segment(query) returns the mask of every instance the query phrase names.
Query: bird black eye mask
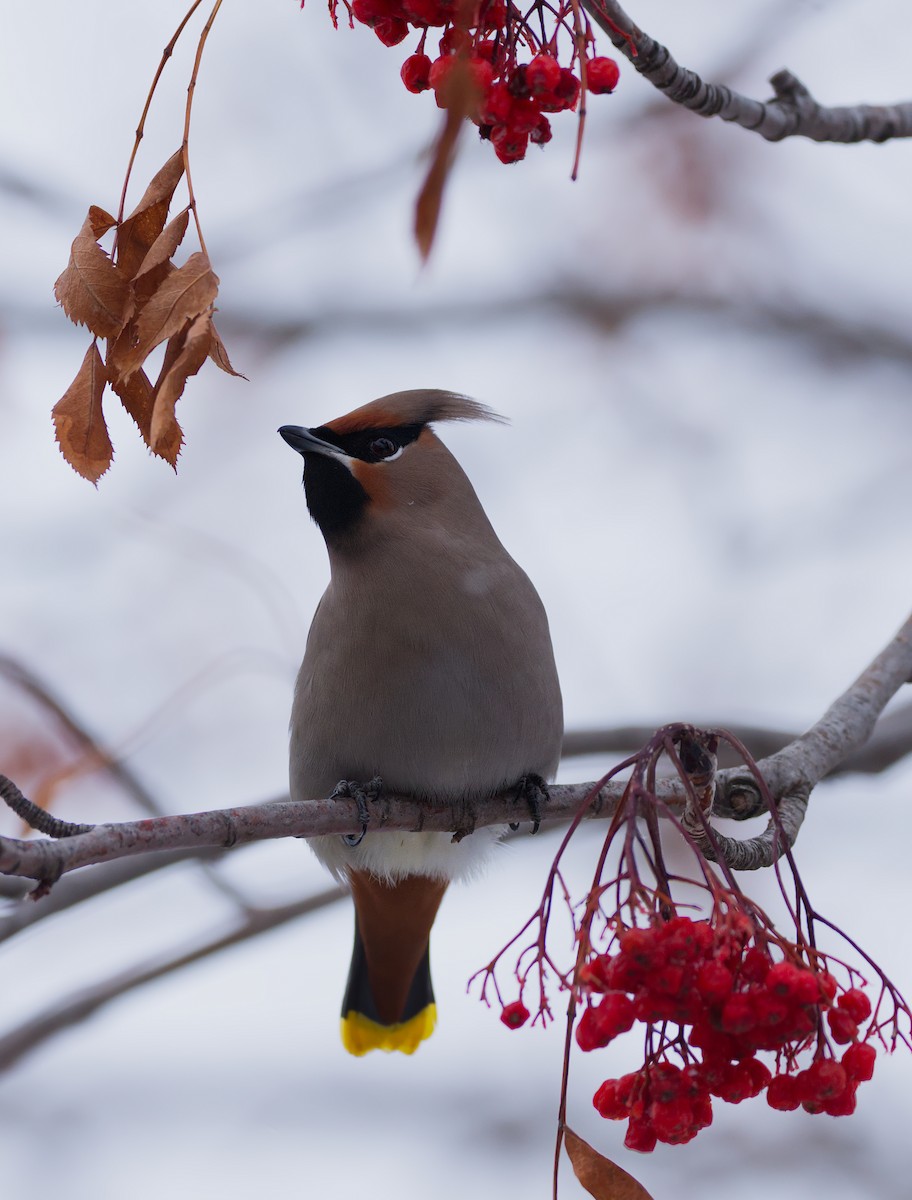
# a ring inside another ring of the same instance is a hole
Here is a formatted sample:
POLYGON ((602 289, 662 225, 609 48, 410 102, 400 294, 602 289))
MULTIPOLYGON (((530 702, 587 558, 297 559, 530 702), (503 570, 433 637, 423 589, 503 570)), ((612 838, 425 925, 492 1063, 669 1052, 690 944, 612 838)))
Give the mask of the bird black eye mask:
POLYGON ((311 430, 313 435, 337 447, 350 457, 371 463, 387 461, 397 457, 400 450, 416 440, 425 426, 421 423, 390 427, 359 430, 340 434, 325 426, 311 430))

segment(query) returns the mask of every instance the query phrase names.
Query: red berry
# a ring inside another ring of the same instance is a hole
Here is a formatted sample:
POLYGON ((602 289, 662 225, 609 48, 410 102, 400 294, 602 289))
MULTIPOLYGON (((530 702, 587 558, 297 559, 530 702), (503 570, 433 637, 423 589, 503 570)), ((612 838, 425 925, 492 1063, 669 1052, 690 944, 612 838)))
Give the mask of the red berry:
POLYGON ((748 996, 744 994, 735 994, 726 1001, 722 1009, 721 1022, 723 1031, 730 1034, 738 1034, 745 1033, 753 1029, 756 1023, 754 1008, 748 996))
POLYGON ((623 992, 607 992, 596 1009, 598 1027, 609 1040, 621 1033, 628 1031, 633 1026, 635 1019, 634 1002, 623 992))
MULTIPOLYGON (((583 1012, 577 1024, 575 1032, 575 1038, 581 1050, 588 1052, 601 1047, 602 1044, 597 1026, 596 1011, 593 1007, 587 1007, 583 1012)), ((492 142, 494 135, 494 131, 492 131, 492 142)))
POLYGON ((400 74, 406 89, 413 93, 420 93, 430 88, 429 74, 431 66, 431 59, 426 54, 413 54, 404 61, 400 74))
MULTIPOLYGON (((611 960, 607 955, 599 955, 582 964, 578 978, 579 985, 593 992, 603 992, 611 989, 611 985, 608 980, 607 975, 611 960)), ((483 110, 483 115, 488 115, 486 106, 483 110)))
POLYGON ((817 1059, 804 1074, 803 1088, 807 1099, 824 1102, 843 1094, 847 1084, 847 1073, 841 1064, 829 1059, 817 1059))
POLYGON ((757 1094, 751 1072, 744 1063, 730 1066, 719 1083, 709 1089, 713 1094, 730 1103, 737 1104, 757 1094))
POLYGON ((858 1024, 844 1008, 835 1008, 827 1011, 826 1017, 833 1040, 838 1044, 846 1044, 855 1040, 858 1035, 858 1024))
POLYGON ((859 1023, 865 1021, 871 1014, 871 1004, 867 995, 859 989, 855 988, 848 990, 840 996, 837 1002, 838 1008, 847 1012, 852 1019, 859 1023))
POLYGON ((408 35, 409 25, 404 19, 397 17, 390 17, 377 20, 373 25, 374 33, 383 44, 389 47, 399 44, 408 35))
POLYGON ((719 962, 711 961, 702 964, 697 971, 695 983, 697 991, 709 1004, 721 1004, 731 995, 734 983, 734 978, 731 972, 719 962))
POLYGON ((836 995, 838 988, 837 982, 829 972, 821 971, 816 975, 820 996, 825 1003, 832 1003, 836 995))
POLYGON ((491 63, 494 66, 501 66, 505 59, 505 51, 503 45, 495 39, 485 39, 477 43, 474 48, 474 53, 480 58, 491 63))
POLYGON ((581 1049, 586 1051, 607 1046, 613 1038, 631 1028, 635 1019, 633 1002, 626 994, 617 992, 608 992, 597 1007, 588 1007, 583 1013, 577 1026, 576 1035, 577 1042, 581 1049))
POLYGON ((768 954, 757 946, 753 946, 747 951, 742 962, 740 973, 741 977, 748 982, 763 983, 771 969, 772 964, 768 954))
POLYGON ((530 141, 534 143, 542 146, 549 142, 552 138, 552 132, 550 123, 546 117, 540 115, 537 125, 530 133, 530 141))
POLYGON ((772 1077, 771 1070, 762 1062, 752 1056, 742 1060, 741 1066, 747 1070, 751 1078, 752 1090, 751 1095, 756 1096, 769 1086, 772 1077))
POLYGON ((757 1022, 760 1027, 772 1031, 782 1030, 786 1027, 792 1011, 786 1001, 770 993, 764 988, 753 995, 753 1007, 757 1022))
POLYGON ((630 1118, 624 1144, 628 1149, 646 1153, 650 1152, 655 1149, 657 1141, 656 1133, 648 1119, 640 1118, 641 1119, 630 1118))
POLYGON ((495 32, 503 29, 506 21, 507 9, 505 0, 487 0, 487 4, 483 0, 479 9, 478 24, 479 29, 486 32, 495 32))
POLYGON ((525 76, 528 89, 532 96, 539 96, 552 92, 560 80, 560 66, 552 55, 545 53, 539 53, 527 64, 525 76))
POLYGON ((876 1056, 876 1051, 874 1046, 868 1043, 856 1043, 849 1046, 843 1054, 841 1062, 850 1081, 866 1081, 872 1078, 874 1071, 876 1056))
POLYGON ((619 67, 614 60, 606 57, 595 57, 587 62, 587 84, 589 91, 598 94, 613 92, 617 84, 620 76, 619 67))
POLYGON ((632 1113, 637 1116, 641 1116, 645 1110, 643 1099, 643 1080, 640 1072, 624 1074, 616 1081, 618 1102, 622 1104, 632 1113))
POLYGON ((531 134, 537 127, 540 117, 539 109, 532 100, 514 99, 512 105, 509 121, 510 126, 518 133, 525 134, 531 134))
MULTIPOLYGON (((491 125, 508 124, 513 103, 513 98, 504 83, 498 82, 490 86, 482 102, 480 110, 480 118, 483 123, 491 125)), ((599 961, 603 963, 601 969, 605 983, 611 986, 617 986, 609 981, 609 973, 615 960, 611 959, 605 962, 603 956, 599 961)))
POLYGON ((429 72, 429 84, 435 93, 435 97, 438 107, 443 108, 447 107, 453 100, 455 89, 453 76, 455 71, 460 70, 462 65, 459 59, 453 56, 441 56, 432 63, 429 72))
POLYGON ((714 938, 711 930, 707 922, 696 922, 688 917, 675 917, 665 923, 661 930, 661 944, 669 961, 678 965, 693 963, 697 959, 702 958, 711 951, 714 938))
POLYGON ((352 0, 351 9, 353 17, 358 21, 373 28, 378 21, 392 18, 395 14, 393 5, 390 0, 352 0))
POLYGON ((795 1111, 801 1106, 800 1090, 796 1078, 785 1074, 775 1076, 768 1085, 767 1092, 767 1102, 770 1107, 782 1111, 795 1111))
POLYGON ((629 1116, 628 1104, 619 1097, 619 1080, 606 1080, 596 1092, 593 1098, 593 1105, 603 1118, 610 1119, 623 1119, 629 1116))
POLYGON ((710 1096, 705 1092, 693 1098, 694 1127, 698 1130, 707 1127, 712 1124, 713 1116, 713 1111, 710 1096))
POLYGON ((791 962, 782 962, 774 965, 769 971, 764 981, 767 990, 777 996, 793 1003, 808 1004, 817 1003, 820 999, 820 991, 817 978, 812 971, 798 966, 791 962))
POLYGON ((524 1025, 530 1016, 530 1012, 520 1000, 516 1000, 504 1006, 501 1013, 500 1019, 508 1028, 516 1029, 524 1025))
MULTIPOLYGON (((631 928, 622 933, 618 939, 619 957, 633 964, 644 972, 651 972, 663 964, 664 957, 660 948, 657 930, 651 928, 647 929, 631 928)), ((539 100, 538 107, 544 109, 545 105, 539 100)))
POLYGON ((653 1102, 649 1109, 649 1119, 658 1140, 673 1145, 686 1143, 696 1136, 699 1127, 695 1126, 693 1105, 687 1100, 681 1097, 668 1103, 653 1102))
POLYGON ((519 133, 510 125, 498 125, 493 128, 490 139, 493 145, 498 159, 504 163, 512 163, 522 160, 525 156, 528 145, 529 137, 528 133, 519 133))
POLYGON ((686 1089, 686 1081, 683 1070, 674 1064, 663 1061, 656 1064, 649 1072, 649 1090, 652 1101, 662 1104, 667 1104, 678 1098, 686 1089))
POLYGON ((698 1023, 693 1027, 687 1041, 691 1046, 704 1050, 704 1060, 710 1059, 714 1061, 730 1062, 738 1054, 738 1044, 735 1038, 706 1024, 698 1023))
POLYGON ((414 26, 444 26, 451 17, 452 7, 438 0, 401 0, 401 6, 403 14, 414 26))
MULTIPOLYGON (((561 68, 560 80, 549 97, 542 96, 538 98, 541 109, 546 112, 556 112, 575 108, 578 102, 580 89, 580 82, 569 68, 561 68)), ((637 932, 646 933, 652 931, 642 930, 637 932)))
POLYGON ((824 1112, 832 1116, 848 1116, 854 1113, 857 1101, 856 1096, 857 1083, 849 1083, 843 1092, 832 1098, 822 1102, 824 1112))
POLYGON ((452 55, 457 53, 461 50, 467 50, 471 44, 471 38, 466 31, 451 26, 442 36, 439 43, 440 55, 452 55))

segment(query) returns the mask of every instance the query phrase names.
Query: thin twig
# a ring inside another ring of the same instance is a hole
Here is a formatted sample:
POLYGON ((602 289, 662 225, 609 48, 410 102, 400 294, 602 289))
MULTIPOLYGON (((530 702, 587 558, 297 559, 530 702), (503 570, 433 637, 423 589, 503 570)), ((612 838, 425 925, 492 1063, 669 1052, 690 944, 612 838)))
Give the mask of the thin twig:
POLYGON ((243 920, 226 934, 215 937, 188 951, 135 967, 86 988, 53 1005, 0 1038, 0 1071, 8 1068, 52 1036, 84 1020, 116 998, 210 956, 338 901, 345 893, 341 887, 333 887, 294 903, 250 912, 243 920))
POLYGON ((189 206, 192 211, 202 253, 208 257, 207 250, 198 214, 197 204, 191 177, 189 150, 189 138, 194 94, 204 48, 215 19, 222 4, 222 0, 216 0, 212 10, 201 33, 188 86, 182 146, 183 163, 188 192, 189 206))
POLYGON ((144 135, 145 124, 157 86, 166 65, 184 29, 203 0, 193 0, 191 7, 183 18, 173 36, 164 49, 145 102, 135 134, 135 138, 124 179, 117 217, 118 226, 123 221, 127 191, 139 146, 144 135))

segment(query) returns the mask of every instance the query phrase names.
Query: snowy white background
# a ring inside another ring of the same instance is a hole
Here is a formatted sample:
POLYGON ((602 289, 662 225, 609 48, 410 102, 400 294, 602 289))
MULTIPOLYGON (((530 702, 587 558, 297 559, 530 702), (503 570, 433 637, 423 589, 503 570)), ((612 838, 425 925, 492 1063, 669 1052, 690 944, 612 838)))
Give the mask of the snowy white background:
MULTIPOLYGON (((675 719, 755 720, 796 729, 811 722, 901 624, 909 604, 912 447, 909 236, 910 146, 767 145, 745 132, 676 112, 625 67, 617 96, 592 103, 580 180, 569 183, 574 122, 557 118, 553 144, 509 170, 466 136, 431 265, 420 269, 409 230, 422 153, 438 125, 432 99, 407 95, 397 75, 409 44, 387 51, 365 30, 333 32, 321 3, 224 4, 203 61, 192 139, 194 180, 220 290, 221 328, 246 384, 205 368, 178 409, 188 438, 178 476, 146 454, 126 415, 108 410, 117 461, 96 492, 61 462, 48 415, 80 363, 87 339, 55 310, 51 289, 89 202, 114 210, 145 89, 185 2, 5 4, 0 47, 2 269, 0 285, 2 636, 0 647, 43 675, 109 746, 124 750, 170 812, 264 799, 283 792, 289 694, 310 616, 327 578, 324 548, 304 509, 299 462, 274 433, 280 423, 317 424, 390 389, 429 385, 464 390, 507 414, 513 426, 446 429, 504 541, 538 585, 550 614, 570 727, 675 719), (577 292, 592 303, 573 309, 537 297, 577 292)), ((0 1080, 2 1196, 42 1192, 96 1200, 179 1196, 487 1197, 548 1195, 562 1034, 509 1033, 465 991, 465 981, 531 911, 554 841, 512 845, 483 882, 448 896, 432 941, 440 1028, 415 1057, 348 1059, 336 1037, 352 918, 342 904, 130 996, 36 1052, 0 1080)), ((671 1197, 906 1197, 912 1063, 905 1053, 881 1062, 851 1121, 717 1105, 716 1124, 690 1145, 637 1158, 622 1150, 623 1126, 599 1121, 588 1101, 599 1080, 634 1063, 624 1044, 576 1062, 570 1121, 665 1200, 671 1197)), ((825 102, 892 101, 908 95, 909 9, 901 0, 790 3, 630 0, 631 13, 691 67, 764 97, 769 75, 786 64, 825 102)), ((180 868, 37 928, 3 948, 0 1032, 86 983, 221 927, 232 908, 194 868, 180 868)), ((821 911, 846 925, 910 992, 904 835, 910 767, 821 787, 798 845, 806 883, 821 911)), ((296 842, 243 850, 222 873, 255 900, 276 902, 325 885, 306 849, 296 842)), ((137 190, 179 143, 192 36, 168 65, 135 176, 137 190)), ((88 821, 132 815, 111 787, 89 782, 70 789, 64 812, 88 821)), ((576 849, 581 887, 597 830, 576 849)), ((590 779, 601 764, 583 763, 567 775, 590 779)))

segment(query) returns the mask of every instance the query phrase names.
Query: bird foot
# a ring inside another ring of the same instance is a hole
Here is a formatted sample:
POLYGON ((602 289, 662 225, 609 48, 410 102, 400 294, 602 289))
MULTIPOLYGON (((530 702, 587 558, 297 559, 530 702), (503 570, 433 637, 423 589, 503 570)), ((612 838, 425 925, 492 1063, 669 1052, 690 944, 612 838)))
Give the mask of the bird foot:
POLYGON ((370 815, 367 802, 377 800, 381 793, 383 785, 381 777, 377 776, 365 783, 356 781, 341 780, 335 787, 330 795, 330 799, 343 798, 352 799, 356 801, 358 818, 361 824, 361 832, 355 835, 342 835, 343 842, 350 847, 358 846, 367 832, 370 815))
MULTIPOLYGON (((516 793, 516 804, 526 803, 532 820, 532 835, 538 833, 543 815, 543 809, 549 798, 548 786, 545 780, 539 775, 531 773, 522 777, 517 784, 516 793)), ((519 822, 510 824, 510 829, 515 832, 519 827, 519 822)))

